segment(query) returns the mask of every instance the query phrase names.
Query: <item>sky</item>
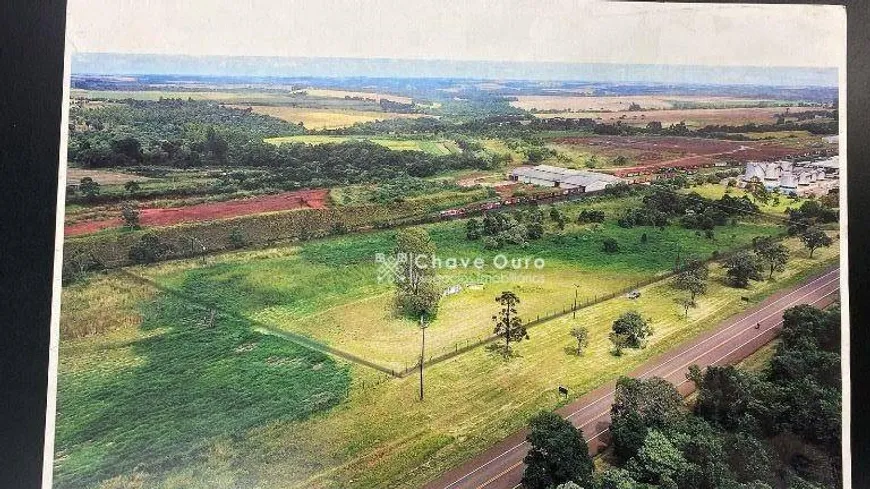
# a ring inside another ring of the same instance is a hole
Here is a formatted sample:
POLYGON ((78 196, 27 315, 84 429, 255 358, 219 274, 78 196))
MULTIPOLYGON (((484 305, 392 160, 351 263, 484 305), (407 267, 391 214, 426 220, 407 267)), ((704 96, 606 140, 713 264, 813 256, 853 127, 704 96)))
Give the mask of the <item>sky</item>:
POLYGON ((165 0, 70 0, 68 7, 68 45, 72 53, 123 53, 231 56, 362 58, 421 60, 516 62, 549 62, 554 66, 569 63, 611 63, 735 67, 740 66, 829 68, 839 66, 845 51, 845 9, 835 6, 760 5, 711 5, 611 2, 587 2, 575 0, 436 0, 319 0, 315 1, 243 0, 188 0, 184 2, 165 0))

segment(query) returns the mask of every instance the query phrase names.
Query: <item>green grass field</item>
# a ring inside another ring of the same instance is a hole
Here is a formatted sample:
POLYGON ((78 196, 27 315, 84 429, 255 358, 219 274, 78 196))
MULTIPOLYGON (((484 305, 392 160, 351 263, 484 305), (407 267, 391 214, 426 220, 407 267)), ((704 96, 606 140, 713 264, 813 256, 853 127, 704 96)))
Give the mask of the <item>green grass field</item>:
MULTIPOLYGON (((334 406, 346 396, 350 380, 348 367, 327 356, 271 336, 258 333, 238 321, 218 314, 213 320, 207 312, 189 302, 170 295, 162 295, 157 302, 142 300, 152 294, 139 289, 133 293, 140 313, 136 328, 122 327, 104 335, 67 343, 59 371, 56 487, 86 487, 118 473, 130 472, 138 465, 159 466, 197 453, 217 436, 239 436, 252 427, 280 419, 297 420, 334 406)), ((87 302, 74 287, 65 293, 65 308, 88 307, 87 302)), ((182 290, 197 286, 193 281, 182 285, 182 290)), ((131 287, 125 282, 121 290, 131 287)))
POLYGON ((264 140, 272 144, 293 143, 318 144, 366 140, 393 150, 402 151, 400 150, 422 151, 436 155, 444 155, 462 152, 456 143, 450 140, 401 139, 379 138, 368 138, 360 136, 303 135, 271 138, 264 140))
MULTIPOLYGON (((794 255, 787 269, 770 282, 753 283, 748 291, 721 286, 719 268, 712 268, 711 288, 686 320, 675 300, 681 293, 663 283, 643 288, 641 298, 634 301, 621 297, 584 309, 575 321, 569 316, 532 328, 531 339, 516 346, 518 356, 507 361, 481 348, 426 369, 426 401, 416 401, 417 377, 386 381, 366 367, 347 366, 258 334, 242 322, 218 319, 215 328, 203 327, 209 316, 156 291, 118 287, 112 275, 64 290, 64 326, 99 316, 107 305, 117 309, 102 335, 63 342, 61 347, 57 487, 88 487, 84 482, 119 474, 107 487, 128 487, 136 481, 158 488, 227 488, 252 485, 290 487, 419 487, 422 483, 523 426, 528 416, 540 409, 553 409, 562 403, 555 386, 564 385, 577 397, 748 306, 739 297, 747 295, 756 300, 836 260, 837 246, 819 250, 811 261, 795 241, 788 241, 794 255), (648 349, 631 351, 621 358, 611 356, 606 335, 614 318, 631 308, 653 319, 654 335, 648 349), (573 342, 567 331, 577 324, 590 329, 590 346, 581 358, 571 353, 573 342), (327 411, 310 415, 337 402, 350 374, 349 396, 327 411), (126 300, 100 300, 109 290, 126 300), (143 449, 144 440, 153 440, 152 449, 143 449), (272 375, 277 365, 285 375, 272 375)), ((280 249, 213 257, 212 267, 237 262, 276 262, 311 252, 323 258, 328 250, 280 249)), ((174 278, 166 284, 181 287, 189 294, 203 294, 197 262, 178 262, 157 267, 174 278)), ((224 277, 241 292, 251 290, 233 277, 224 277)), ((519 312, 529 317, 522 303, 519 312)))
MULTIPOLYGON (((713 251, 747 245, 754 236, 771 234, 776 228, 760 221, 722 228, 713 241, 693 231, 674 226, 664 228, 621 228, 611 220, 600 226, 569 224, 563 232, 553 229, 540 240, 531 242, 525 247, 507 247, 501 250, 484 250, 480 242, 466 241, 463 221, 454 221, 427 226, 441 257, 472 261, 480 257, 485 264, 482 269, 460 266, 441 270, 442 286, 461 285, 465 290, 443 299, 441 311, 427 332, 430 355, 447 352, 487 337, 491 332, 491 299, 503 290, 514 289, 524 297, 524 308, 530 320, 571 307, 576 289, 580 303, 628 287, 672 268, 679 252, 707 259, 713 251), (500 268, 500 255, 509 260, 542 258, 544 265, 540 270, 523 261, 518 270, 509 265, 500 268), (621 252, 610 256, 602 251, 602 241, 610 236, 620 242, 621 252), (640 238, 644 232, 649 240, 643 245, 640 238)), ((414 322, 391 313, 392 283, 378 282, 379 272, 375 257, 379 253, 389 254, 394 242, 394 230, 360 235, 351 235, 309 243, 281 258, 250 260, 244 254, 240 259, 173 274, 160 275, 157 268, 147 273, 157 281, 175 289, 190 281, 193 300, 203 304, 214 304, 269 327, 304 335, 397 371, 412 366, 418 356, 418 333, 414 322)), ((603 202, 595 207, 615 213, 636 198, 603 202)), ((560 206, 573 216, 586 203, 560 206)))
MULTIPOLYGON (((836 260, 838 247, 817 250, 814 260, 792 238, 787 245, 794 250, 786 271, 744 290, 723 286, 719 267, 712 267, 710 290, 685 319, 676 300, 682 293, 662 282, 643 288, 641 299, 616 298, 535 326, 508 361, 480 347, 426 369, 426 402, 416 401, 417 376, 393 379, 375 370, 301 347, 262 328, 299 334, 397 370, 417 360, 420 334, 415 323, 390 313, 391 284, 379 282, 375 253, 390 253, 395 231, 387 230, 255 251, 243 251, 129 269, 160 287, 153 289, 115 271, 63 289, 59 375, 56 486, 60 488, 100 487, 227 488, 242 486, 325 488, 416 487, 523 426, 531 413, 560 405, 556 385, 568 386, 572 397, 583 394, 748 306, 740 296, 757 300, 836 260), (614 318, 632 308, 652 319, 655 332, 649 347, 618 358, 610 355, 607 334, 614 318), (575 356, 569 330, 579 324, 590 329, 590 345, 583 357, 575 356), (211 306, 221 308, 212 321, 211 306)), ((753 237, 780 229, 764 220, 717 228, 714 241, 680 227, 620 229, 612 220, 621 210, 639 204, 639 197, 571 202, 560 206, 572 220, 584 206, 604 210, 609 219, 601 225, 570 224, 561 232, 549 225, 545 237, 526 246, 486 252, 479 241, 465 241, 463 220, 427 226, 441 257, 482 257, 488 268, 482 271, 445 270, 446 284, 482 284, 443 299, 441 312, 427 330, 427 353, 434 355, 490 333, 495 294, 511 288, 521 296, 520 316, 527 321, 570 305, 576 288, 581 302, 671 269, 678 251, 702 257, 750 242, 753 237), (545 268, 502 273, 489 265, 497 254, 544 258, 545 268), (604 237, 616 238, 622 251, 608 255, 600 249, 604 237)))

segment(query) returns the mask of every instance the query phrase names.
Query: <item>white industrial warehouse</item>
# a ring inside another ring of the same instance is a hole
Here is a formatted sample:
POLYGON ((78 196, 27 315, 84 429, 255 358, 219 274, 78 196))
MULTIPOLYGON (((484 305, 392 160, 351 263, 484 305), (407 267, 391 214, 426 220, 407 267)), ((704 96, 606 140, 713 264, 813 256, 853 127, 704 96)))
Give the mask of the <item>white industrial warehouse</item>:
POLYGON ((602 190, 607 186, 624 181, 619 178, 608 174, 557 167, 546 165, 540 165, 532 167, 525 166, 516 168, 510 173, 510 179, 517 182, 542 186, 570 189, 581 188, 583 192, 589 192, 602 190))

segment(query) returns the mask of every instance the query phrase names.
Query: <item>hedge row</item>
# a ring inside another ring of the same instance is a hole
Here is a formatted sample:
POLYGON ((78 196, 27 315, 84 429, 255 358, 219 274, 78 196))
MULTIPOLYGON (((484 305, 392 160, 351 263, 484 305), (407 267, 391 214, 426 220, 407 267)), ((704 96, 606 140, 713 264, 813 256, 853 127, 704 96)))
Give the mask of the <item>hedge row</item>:
POLYGON ((428 222, 432 220, 432 212, 447 205, 458 205, 482 199, 482 192, 469 192, 463 200, 452 194, 446 201, 437 197, 415 199, 411 201, 319 209, 302 209, 259 214, 234 218, 128 231, 112 231, 85 236, 67 238, 64 243, 64 278, 68 280, 90 270, 121 267, 144 261, 155 261, 189 257, 248 246, 261 246, 282 241, 305 240, 355 230, 391 227, 412 222, 428 222), (147 235, 146 242, 151 249, 159 242, 159 249, 144 250, 155 254, 143 260, 135 251, 147 235))

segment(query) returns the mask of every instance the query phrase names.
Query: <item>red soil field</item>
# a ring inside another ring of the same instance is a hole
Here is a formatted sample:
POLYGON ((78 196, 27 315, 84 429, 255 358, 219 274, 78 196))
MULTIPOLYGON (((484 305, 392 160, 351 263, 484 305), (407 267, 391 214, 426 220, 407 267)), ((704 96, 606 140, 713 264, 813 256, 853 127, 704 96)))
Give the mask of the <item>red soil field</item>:
POLYGON ((656 156, 666 152, 675 153, 701 155, 726 152, 735 150, 743 146, 747 146, 752 143, 702 138, 674 137, 639 137, 617 136, 594 136, 592 137, 579 137, 556 139, 555 143, 580 145, 601 150, 616 150, 627 149, 641 152, 645 156, 642 160, 655 160, 656 156))
POLYGON ((700 138, 676 137, 650 137, 597 136, 556 139, 559 144, 572 144, 581 145, 605 151, 629 150, 640 152, 635 159, 645 164, 630 167, 612 168, 601 170, 620 176, 629 174, 648 173, 660 168, 689 168, 705 166, 711 166, 717 161, 731 160, 741 162, 776 159, 808 153, 807 149, 791 148, 767 141, 734 141, 700 138), (680 154, 678 158, 668 157, 663 153, 680 154))
MULTIPOLYGON (((302 208, 311 208, 320 209, 325 208, 325 202, 329 192, 327 188, 315 190, 303 190, 273 195, 268 195, 233 201, 208 203, 176 208, 140 208, 140 222, 142 226, 152 227, 169 226, 181 223, 215 220, 261 213, 302 208)), ((81 222, 65 226, 64 232, 65 236, 74 236, 92 233, 105 229, 122 226, 121 217, 111 219, 81 222)))

